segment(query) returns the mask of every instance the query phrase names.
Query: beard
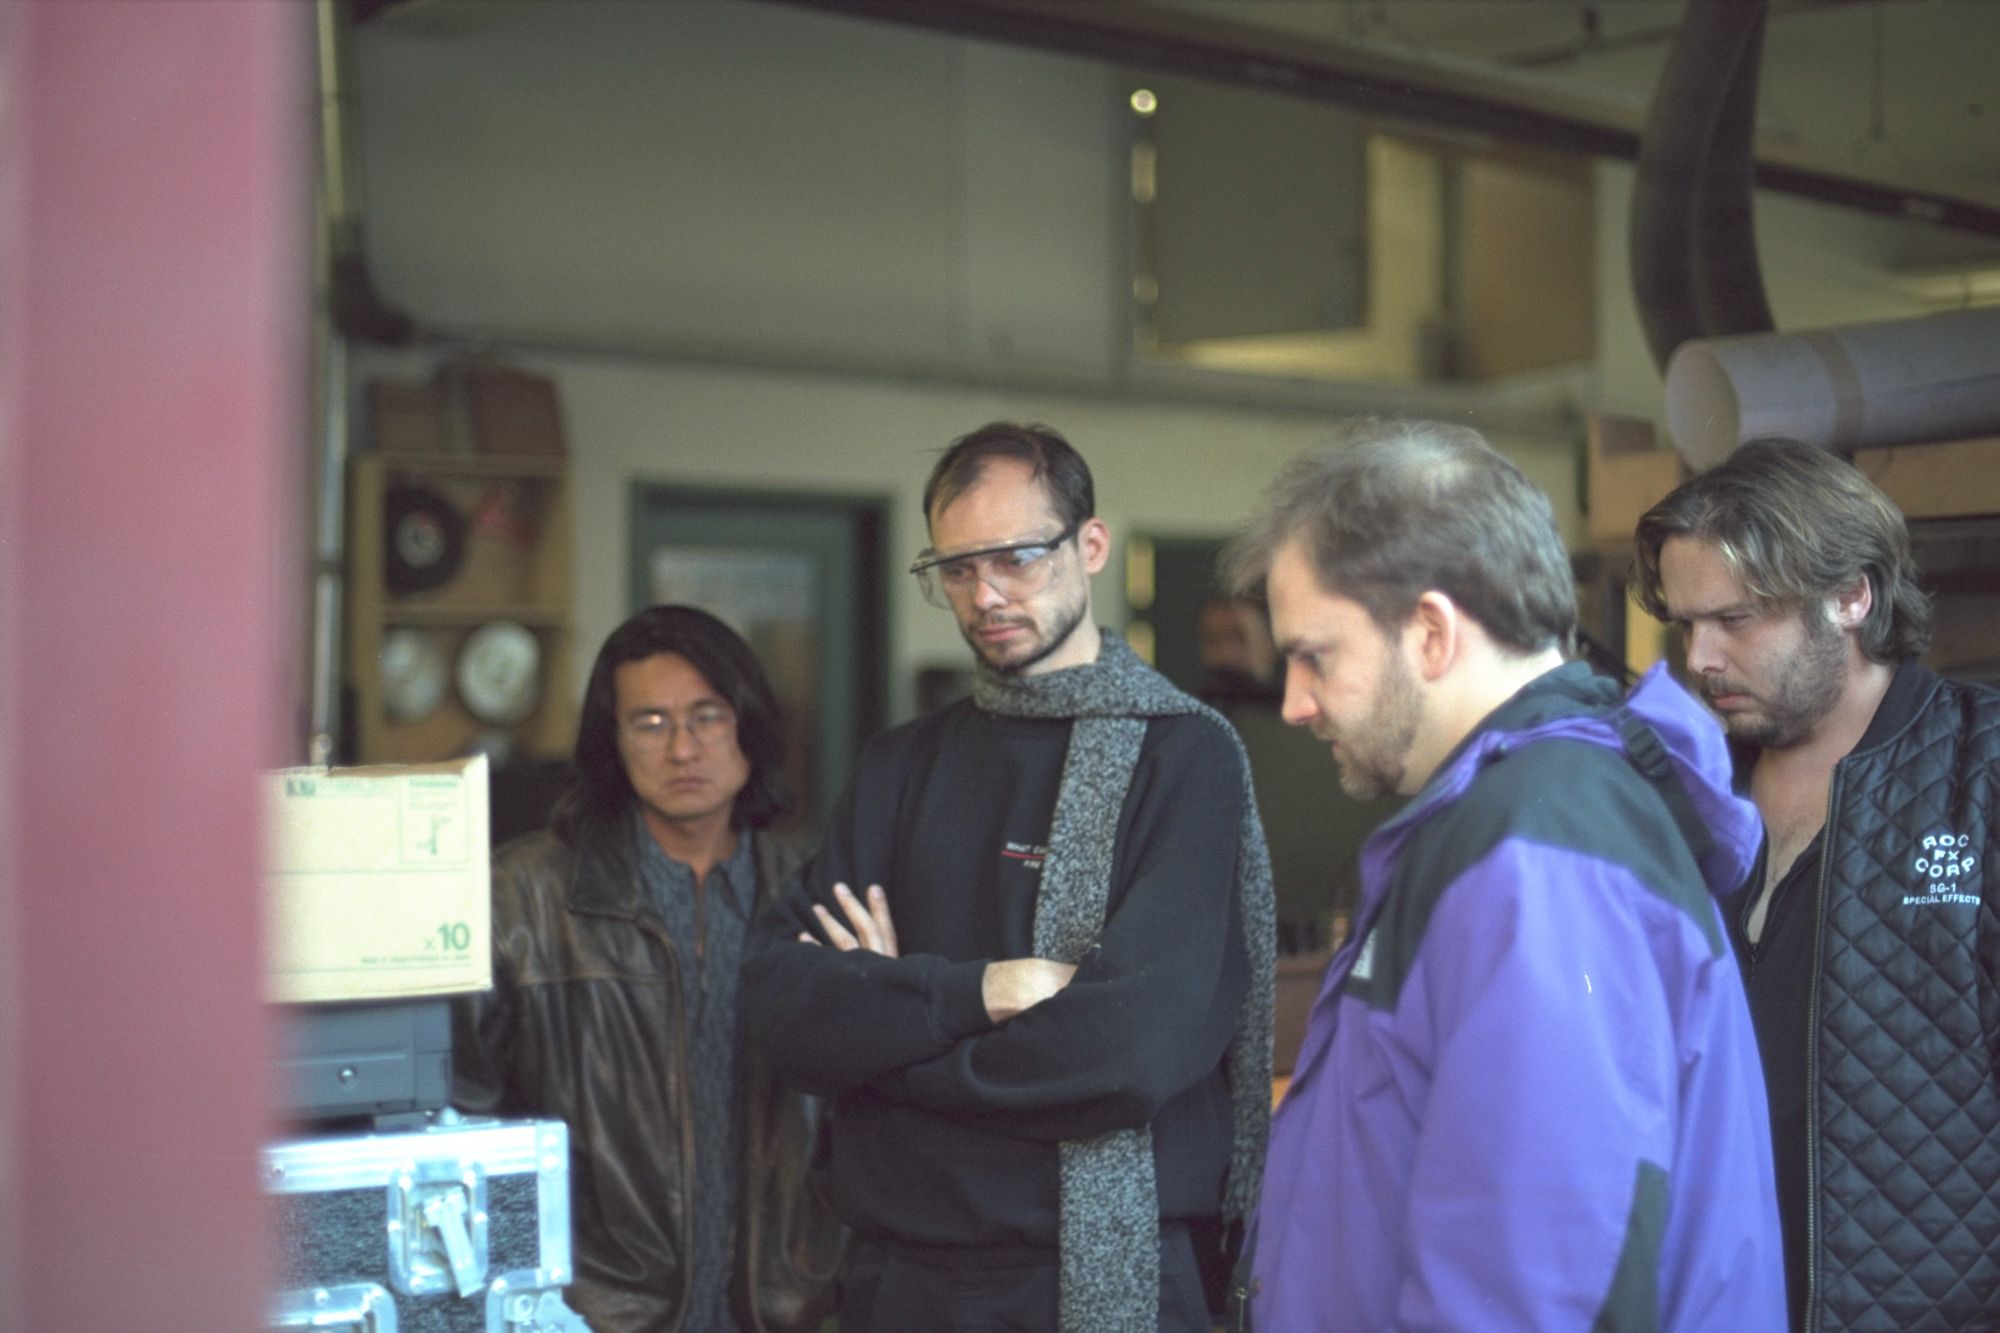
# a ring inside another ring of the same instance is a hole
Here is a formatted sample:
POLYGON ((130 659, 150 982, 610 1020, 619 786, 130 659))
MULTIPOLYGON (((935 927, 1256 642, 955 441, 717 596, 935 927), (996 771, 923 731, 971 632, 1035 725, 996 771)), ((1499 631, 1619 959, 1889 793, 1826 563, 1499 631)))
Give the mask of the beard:
POLYGON ((1088 608, 1087 595, 1079 589, 1074 596, 1053 601, 1044 615, 1026 607, 988 615, 975 613, 960 620, 961 633, 978 657, 990 668, 1001 675, 1017 676, 1045 659, 1064 645, 1082 623, 1088 608), (1004 645, 988 645, 977 637, 979 629, 1012 624, 1026 628, 1030 633, 1004 645))
POLYGON ((1342 791, 1358 801, 1369 801, 1400 792, 1406 777, 1410 753, 1422 718, 1423 701, 1412 671, 1402 657, 1392 652, 1386 656, 1383 674, 1377 684, 1367 720, 1344 734, 1323 737, 1340 747, 1335 754, 1342 791))
POLYGON ((1700 691, 1709 700, 1718 695, 1743 694, 1756 701, 1756 710, 1725 715, 1724 723, 1731 737, 1758 748, 1786 748, 1805 740, 1835 704, 1846 684, 1846 638, 1820 607, 1806 607, 1802 613, 1804 636, 1798 652, 1780 667, 1765 693, 1751 692, 1741 683, 1722 678, 1703 678, 1700 691))

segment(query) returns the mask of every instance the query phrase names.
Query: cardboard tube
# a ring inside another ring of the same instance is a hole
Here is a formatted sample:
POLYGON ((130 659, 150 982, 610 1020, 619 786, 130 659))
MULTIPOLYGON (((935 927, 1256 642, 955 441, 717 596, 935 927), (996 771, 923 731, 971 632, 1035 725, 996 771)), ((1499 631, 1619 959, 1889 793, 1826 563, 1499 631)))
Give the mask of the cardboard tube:
POLYGON ((1838 450, 2000 433, 2000 308, 1983 308, 1795 334, 1775 333, 1690 341, 1675 351, 1667 369, 1665 399, 1668 430, 1679 453, 1697 470, 1713 466, 1745 440, 1778 434, 1838 450))

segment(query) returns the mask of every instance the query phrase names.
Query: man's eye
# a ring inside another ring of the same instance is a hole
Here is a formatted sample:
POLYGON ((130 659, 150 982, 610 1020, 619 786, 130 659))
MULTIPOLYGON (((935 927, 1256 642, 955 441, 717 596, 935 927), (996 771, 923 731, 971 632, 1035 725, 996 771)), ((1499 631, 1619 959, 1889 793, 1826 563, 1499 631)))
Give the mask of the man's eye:
POLYGON ((690 718, 690 723, 695 726, 704 728, 717 726, 727 720, 727 713, 719 707, 707 707, 695 711, 690 718))
POLYGON ((652 733, 657 732, 665 726, 666 720, 663 714, 655 713, 645 713, 633 718, 632 725, 635 730, 644 733, 652 733))
POLYGON ((973 564, 968 561, 950 561, 936 566, 936 571, 941 580, 950 583, 968 583, 973 577, 973 564))

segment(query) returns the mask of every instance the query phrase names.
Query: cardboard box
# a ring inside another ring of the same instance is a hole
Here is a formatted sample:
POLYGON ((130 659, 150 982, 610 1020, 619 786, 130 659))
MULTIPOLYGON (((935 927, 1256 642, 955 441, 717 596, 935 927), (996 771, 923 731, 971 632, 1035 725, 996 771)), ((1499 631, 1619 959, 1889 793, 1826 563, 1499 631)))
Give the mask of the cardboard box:
POLYGON ((491 985, 488 766, 484 755, 445 763, 341 769, 296 769, 267 774, 270 1000, 289 1003, 365 1000, 483 990, 491 985))
POLYGON ((1585 504, 1589 542, 1596 547, 1630 547, 1639 518, 1690 475, 1676 451, 1657 445, 1651 423, 1641 419, 1594 414, 1588 417, 1585 504))
POLYGON ((1855 464, 1894 502, 1907 518, 1973 517, 2000 513, 2000 436, 1973 439, 1857 449, 1852 457, 1855 464))

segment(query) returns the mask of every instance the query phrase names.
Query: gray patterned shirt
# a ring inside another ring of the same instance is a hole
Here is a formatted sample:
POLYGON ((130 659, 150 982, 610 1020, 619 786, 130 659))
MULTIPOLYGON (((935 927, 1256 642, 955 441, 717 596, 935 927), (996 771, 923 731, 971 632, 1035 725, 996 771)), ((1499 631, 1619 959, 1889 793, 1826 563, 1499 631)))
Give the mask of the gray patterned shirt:
MULTIPOLYGON (((637 859, 646 902, 675 942, 687 1023, 688 1076, 693 1122, 695 1193, 692 1211, 691 1268, 684 1328, 731 1333, 737 1328, 729 1307, 729 1273, 736 1207, 738 1146, 734 1099, 740 961, 754 900, 755 874, 748 833, 739 830, 736 849, 698 885, 689 866, 666 855, 635 812, 637 859)), ((676 1127, 662 1125, 658 1132, 671 1135, 676 1127)))

